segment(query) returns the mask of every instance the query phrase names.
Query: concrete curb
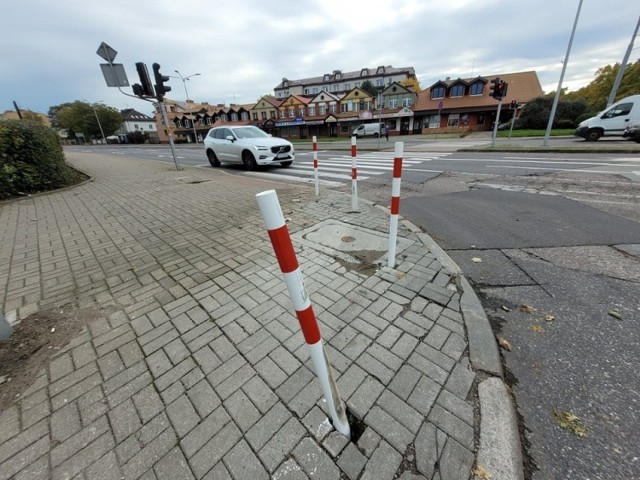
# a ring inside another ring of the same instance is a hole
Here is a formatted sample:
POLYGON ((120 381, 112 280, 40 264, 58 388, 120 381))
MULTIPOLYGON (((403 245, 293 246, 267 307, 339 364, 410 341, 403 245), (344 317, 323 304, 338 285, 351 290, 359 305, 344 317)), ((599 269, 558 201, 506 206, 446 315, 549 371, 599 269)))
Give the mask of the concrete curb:
POLYGON ((476 457, 477 465, 494 478, 504 480, 524 480, 524 474, 522 464, 522 456, 518 429, 513 427, 517 422, 512 400, 505 385, 501 379, 495 377, 482 381, 478 387, 481 413, 480 432, 480 446, 476 457))

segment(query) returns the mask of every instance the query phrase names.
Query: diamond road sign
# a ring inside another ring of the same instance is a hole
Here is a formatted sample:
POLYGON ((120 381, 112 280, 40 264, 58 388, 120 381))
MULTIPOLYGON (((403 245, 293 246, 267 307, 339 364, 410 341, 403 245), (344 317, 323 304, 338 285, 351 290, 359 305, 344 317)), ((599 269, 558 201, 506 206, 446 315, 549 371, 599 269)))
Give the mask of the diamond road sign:
POLYGON ((113 61, 117 55, 117 51, 104 42, 102 42, 99 47, 96 53, 108 62, 113 62, 113 61))

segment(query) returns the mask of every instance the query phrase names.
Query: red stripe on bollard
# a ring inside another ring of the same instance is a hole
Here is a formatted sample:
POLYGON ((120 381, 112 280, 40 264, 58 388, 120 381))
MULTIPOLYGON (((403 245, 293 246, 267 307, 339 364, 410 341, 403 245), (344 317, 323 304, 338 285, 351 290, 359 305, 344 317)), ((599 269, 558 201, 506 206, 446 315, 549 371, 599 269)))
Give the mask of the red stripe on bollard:
POLYGON ((401 177, 402 169, 402 158, 394 158, 393 173, 393 177, 395 178, 399 178, 401 177))
POLYGON ((297 269, 299 265, 295 254, 288 230, 287 226, 283 224, 283 226, 273 230, 268 231, 274 250, 282 272, 285 273, 289 273, 297 269))
POLYGON ((305 341, 308 345, 312 345, 321 340, 321 335, 312 306, 310 305, 308 308, 302 311, 296 311, 296 315, 299 321, 305 341))
POLYGON ((352 168, 352 178, 353 180, 357 179, 357 168, 352 168))
POLYGON ((391 214, 394 215, 400 214, 399 213, 400 197, 392 197, 391 202, 391 214))
POLYGON ((313 151, 317 151, 317 143, 315 142, 313 142, 313 151))
POLYGON ((313 168, 317 169, 318 167, 318 161, 319 160, 315 159, 313 161, 313 168))
POLYGON ((357 155, 357 147, 356 145, 352 145, 351 148, 351 156, 354 157, 357 155))

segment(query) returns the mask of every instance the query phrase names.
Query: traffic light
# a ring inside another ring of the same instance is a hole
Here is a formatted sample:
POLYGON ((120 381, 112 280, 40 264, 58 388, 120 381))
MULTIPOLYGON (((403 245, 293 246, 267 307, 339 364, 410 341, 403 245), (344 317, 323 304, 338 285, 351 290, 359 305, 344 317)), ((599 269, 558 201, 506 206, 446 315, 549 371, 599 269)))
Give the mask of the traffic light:
POLYGON ((517 109, 517 102, 516 100, 512 100, 510 104, 510 109, 513 110, 517 109))
POLYGON ((132 88, 133 88, 134 94, 140 97, 154 97, 154 91, 152 83, 150 79, 148 71, 146 65, 142 62, 138 62, 135 64, 140 80, 140 84, 134 84, 132 88))
POLYGON ((166 85, 163 83, 169 81, 169 76, 165 76, 160 73, 160 66, 158 63, 154 63, 153 68, 155 80, 155 89, 156 95, 158 100, 161 101, 164 96, 167 92, 171 91, 171 87, 166 85))
POLYGON ((497 77, 491 81, 492 84, 490 88, 490 94, 494 99, 501 100, 506 96, 508 84, 500 79, 501 78, 497 77))

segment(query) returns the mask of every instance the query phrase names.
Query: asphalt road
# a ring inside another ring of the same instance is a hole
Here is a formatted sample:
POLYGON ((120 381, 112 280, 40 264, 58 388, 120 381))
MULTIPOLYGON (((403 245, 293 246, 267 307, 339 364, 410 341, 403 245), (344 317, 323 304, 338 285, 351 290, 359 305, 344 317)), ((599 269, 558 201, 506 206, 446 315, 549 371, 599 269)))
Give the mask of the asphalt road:
POLYGON ((468 190, 448 193, 439 183, 453 182, 457 176, 434 179, 436 195, 430 193, 430 182, 424 183, 423 196, 412 196, 401 201, 401 214, 426 230, 448 253, 461 268, 479 294, 497 336, 509 342, 512 351, 502 350, 507 379, 516 397, 526 453, 527 479, 617 479, 640 478, 640 394, 636 375, 640 367, 640 331, 637 324, 640 312, 640 191, 638 184, 614 175, 589 175, 575 172, 571 174, 571 190, 589 198, 587 202, 565 198, 559 190, 567 184, 544 175, 526 182, 530 191, 537 179, 538 194, 498 188, 494 185, 522 184, 522 178, 491 179, 492 188, 486 188, 481 178, 467 184, 468 190), (557 416, 568 412, 578 417, 572 431, 562 430, 557 416), (532 307, 531 314, 521 310, 521 306, 532 307), (584 437, 579 437, 581 426, 586 429, 584 437), (612 310, 618 312, 621 319, 611 315, 612 310), (595 207, 605 205, 608 212, 595 207))

